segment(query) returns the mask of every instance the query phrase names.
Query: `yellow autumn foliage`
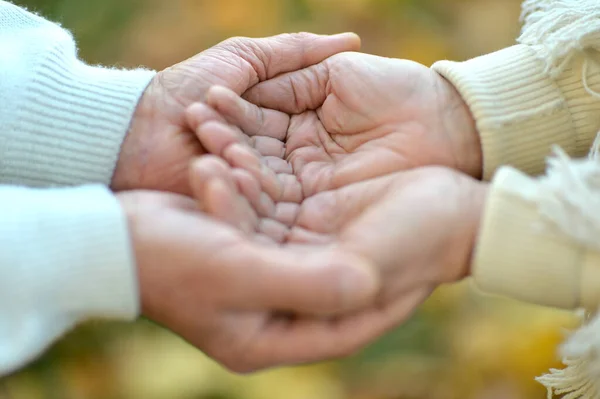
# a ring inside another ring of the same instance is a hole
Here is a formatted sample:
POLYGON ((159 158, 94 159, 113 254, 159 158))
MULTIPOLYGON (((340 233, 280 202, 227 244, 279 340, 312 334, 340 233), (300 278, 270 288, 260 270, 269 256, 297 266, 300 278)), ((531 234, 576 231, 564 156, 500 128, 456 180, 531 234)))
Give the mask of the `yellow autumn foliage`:
MULTIPOLYGON (((0 398, 25 399, 49 398, 106 399, 426 399, 543 399, 546 393, 532 379, 552 367, 559 366, 555 353, 567 329, 576 325, 573 315, 498 299, 481 297, 468 283, 440 289, 407 324, 351 359, 322 365, 278 370, 247 377, 234 376, 173 335, 146 322, 129 325, 115 324, 86 326, 63 340, 39 361, 21 372, 0 381, 0 398)), ((462 59, 510 45, 518 31, 519 0, 19 0, 24 4, 61 19, 65 26, 73 29, 80 42, 82 53, 89 61, 133 66, 143 64, 158 69, 175 63, 231 36, 265 36, 287 31, 311 31, 323 33, 354 31, 362 36, 365 51, 384 56, 409 58, 427 64, 442 58, 462 59)))

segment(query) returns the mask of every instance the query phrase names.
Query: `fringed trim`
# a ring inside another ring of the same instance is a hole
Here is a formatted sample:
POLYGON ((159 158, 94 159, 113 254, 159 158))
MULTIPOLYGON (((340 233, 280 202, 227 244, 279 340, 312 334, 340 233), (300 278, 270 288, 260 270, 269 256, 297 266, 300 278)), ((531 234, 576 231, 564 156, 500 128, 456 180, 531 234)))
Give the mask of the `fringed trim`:
POLYGON ((537 202, 544 219, 555 225, 564 233, 576 241, 587 247, 600 251, 600 186, 600 164, 597 159, 597 148, 600 147, 600 142, 597 138, 598 145, 596 145, 589 159, 573 160, 559 147, 554 147, 552 156, 548 161, 547 174, 539 179, 539 188, 537 202))
MULTIPOLYGON (((560 75, 576 55, 584 53, 589 49, 600 50, 600 2, 593 0, 526 0, 523 4, 523 8, 521 18, 523 22, 523 27, 521 35, 518 39, 518 43, 534 46, 542 46, 545 50, 542 56, 546 64, 546 71, 554 77, 560 75)), ((584 76, 587 75, 587 62, 584 69, 584 76)))
MULTIPOLYGON (((525 0, 522 13, 523 31, 517 42, 535 47, 546 66, 545 72, 555 79, 570 65, 576 56, 584 56, 581 72, 583 85, 590 95, 600 99, 600 94, 592 89, 588 83, 589 63, 597 61, 590 53, 600 51, 600 0, 525 0)), ((548 174, 540 179, 540 190, 536 201, 547 221, 581 244, 600 251, 600 143, 600 133, 587 160, 571 160, 563 150, 557 147, 548 162, 548 174)), ((546 375, 536 379, 548 389, 548 399, 559 396, 563 399, 600 399, 600 315, 597 316, 572 335, 561 350, 565 370, 553 369, 546 375)))
POLYGON ((596 62, 594 57, 590 56, 589 51, 600 51, 600 2, 593 0, 526 0, 523 5, 522 15, 523 27, 521 35, 518 39, 518 43, 534 46, 542 46, 543 50, 539 55, 546 64, 545 72, 555 79, 568 67, 575 56, 580 55, 584 56, 581 74, 584 88, 592 96, 600 99, 600 93, 593 90, 588 83, 589 62, 596 62))
MULTIPOLYGON (((571 160, 560 147, 554 147, 554 156, 548 160, 548 174, 540 179, 541 187, 539 202, 541 211, 545 217, 573 239, 590 248, 600 251, 600 214, 598 210, 600 206, 600 132, 593 145, 588 159, 578 160, 571 160)), ((551 369, 549 374, 535 379, 548 389, 548 399, 559 396, 563 399, 600 399, 600 312, 590 322, 586 315, 582 313, 582 319, 588 322, 571 336, 561 349, 560 353, 563 358, 565 369, 551 369)))
POLYGON ((596 317, 575 333, 571 337, 561 350, 561 354, 564 358, 563 362, 567 368, 561 370, 555 369, 550 370, 550 374, 535 379, 548 389, 548 399, 552 399, 555 395, 564 399, 600 399, 600 365, 598 361, 600 353, 600 316, 596 317))

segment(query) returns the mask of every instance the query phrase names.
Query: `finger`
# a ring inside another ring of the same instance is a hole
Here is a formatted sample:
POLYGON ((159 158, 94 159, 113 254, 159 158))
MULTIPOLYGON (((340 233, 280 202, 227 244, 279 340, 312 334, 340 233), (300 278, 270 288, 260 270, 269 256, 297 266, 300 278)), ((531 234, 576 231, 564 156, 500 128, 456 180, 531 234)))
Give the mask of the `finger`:
POLYGON ((351 33, 344 33, 330 36, 307 33, 292 33, 261 39, 237 39, 245 41, 238 52, 244 59, 253 65, 254 69, 258 75, 260 81, 267 80, 283 73, 298 70, 320 62, 338 53, 349 51, 359 51, 361 43, 358 35, 351 33))
POLYGON ((244 169, 254 176, 258 180, 263 191, 267 193, 274 201, 279 201, 282 196, 282 192, 283 187, 276 174, 260 161, 260 158, 253 152, 245 146, 236 143, 229 146, 223 151, 222 156, 228 163, 234 167, 244 169))
POLYGON ((238 188, 242 195, 244 195, 251 205, 261 217, 274 217, 276 209, 274 202, 266 193, 263 193, 259 183, 249 172, 241 169, 234 169, 232 173, 234 178, 238 184, 238 188))
POLYGON ((262 219, 259 223, 258 231, 269 237, 276 242, 281 243, 285 242, 289 234, 289 228, 285 225, 274 220, 270 219, 262 219))
POLYGON ((301 203, 304 199, 304 195, 303 188, 297 177, 295 175, 285 174, 278 174, 277 179, 281 188, 281 194, 278 202, 301 203))
POLYGON ((258 225, 258 217, 246 199, 239 195, 236 182, 231 169, 223 160, 215 156, 207 155, 195 161, 190 169, 190 182, 195 198, 202 198, 203 210, 210 215, 238 228, 247 233, 252 233, 258 225))
POLYGON ((289 227, 293 226, 300 212, 300 205, 296 203, 291 203, 279 202, 275 207, 273 216, 275 220, 289 227))
POLYGON ((221 156, 227 147, 233 144, 239 143, 240 145, 249 146, 249 138, 240 131, 236 127, 228 125, 220 121, 211 120, 199 125, 195 130, 197 138, 207 151, 213 154, 221 156))
POLYGON ((193 197, 199 204, 203 204, 206 191, 206 183, 213 178, 218 178, 227 179, 230 172, 228 165, 222 165, 223 161, 219 159, 214 159, 213 155, 206 155, 193 161, 189 170, 189 179, 193 197))
POLYGON ((233 260, 226 263, 222 270, 229 278, 230 285, 228 291, 227 300, 231 301, 230 306, 238 306, 242 304, 250 309, 272 309, 312 314, 332 314, 354 310, 372 301, 379 290, 378 276, 368 262, 351 254, 333 250, 317 249, 313 247, 289 248, 268 248, 252 245, 232 253, 233 260))
POLYGON ((308 110, 314 110, 323 105, 328 95, 329 81, 329 71, 328 62, 326 61, 308 68, 278 76, 270 80, 261 83, 248 90, 243 96, 245 99, 259 107, 264 107, 280 111, 289 114, 299 114, 308 110))
POLYGON ((233 91, 224 87, 218 86, 212 86, 207 93, 207 103, 216 110, 231 124, 237 126, 246 134, 250 136, 258 135, 271 137, 281 141, 285 139, 290 118, 287 114, 274 110, 259 107, 245 100, 233 91))
POLYGON ((286 147, 284 142, 280 140, 274 138, 262 136, 254 136, 250 138, 250 143, 255 150, 263 156, 267 156, 282 159, 285 157, 286 151, 286 147))
POLYGON ((255 230, 256 223, 251 219, 242 216, 242 211, 238 210, 239 205, 235 194, 222 179, 211 179, 206 183, 205 198, 205 212, 239 229, 247 234, 252 234, 255 230))
POLYGON ((284 160, 278 157, 268 156, 264 156, 262 160, 265 165, 278 174, 293 174, 293 168, 291 164, 284 160))
POLYGON ((268 367, 310 363, 319 361, 330 360, 351 356, 369 344, 406 321, 432 291, 420 289, 412 292, 401 299, 379 308, 375 307, 354 315, 332 320, 313 318, 301 318, 294 320, 287 320, 283 319, 275 320, 265 326, 263 333, 258 335, 247 350, 249 359, 258 359, 251 367, 256 370, 268 367))
POLYGON ((211 107, 206 104, 202 103, 194 103, 187 108, 185 113, 186 120, 191 129, 195 131, 199 126, 210 121, 215 121, 223 123, 227 121, 220 114, 211 107))

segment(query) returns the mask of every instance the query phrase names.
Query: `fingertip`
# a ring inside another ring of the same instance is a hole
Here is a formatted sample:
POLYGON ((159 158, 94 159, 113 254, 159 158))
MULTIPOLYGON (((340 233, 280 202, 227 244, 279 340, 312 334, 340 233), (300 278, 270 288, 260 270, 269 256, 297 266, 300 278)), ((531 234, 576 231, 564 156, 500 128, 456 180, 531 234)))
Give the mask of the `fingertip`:
POLYGON ((242 144, 244 143, 234 129, 221 121, 212 120, 202 124, 197 130, 196 134, 201 143, 209 152, 222 156, 227 148, 235 143, 242 144))
POLYGON ((217 121, 222 121, 222 118, 216 111, 206 104, 197 102, 191 105, 185 110, 185 117, 186 121, 192 130, 196 131, 201 125, 207 122, 212 120, 217 121))
POLYGON ((225 100, 230 100, 239 97, 236 93, 229 89, 223 86, 216 85, 209 88, 209 89, 206 95, 206 101, 208 105, 215 106, 219 106, 225 100))
POLYGON ((196 175, 209 172, 217 176, 222 176, 229 170, 229 165, 222 159, 216 155, 208 154, 209 155, 204 155, 192 161, 191 168, 192 173, 196 174, 196 175))
POLYGON ((197 187, 200 181, 204 175, 206 159, 204 157, 200 157, 193 160, 190 165, 189 170, 189 177, 192 188, 197 187))
POLYGON ((195 103, 186 108, 185 113, 185 117, 187 122, 193 130, 197 129, 200 123, 198 117, 198 115, 201 111, 203 104, 199 103, 195 103))
POLYGON ((234 196, 230 188, 221 178, 215 177, 209 179, 205 185, 205 189, 203 195, 203 201, 207 212, 213 216, 226 221, 234 225, 233 221, 228 218, 231 209, 234 209, 235 205, 233 200, 234 196))
POLYGON ((362 45, 362 41, 361 37, 357 34, 353 32, 346 32, 335 35, 333 36, 343 40, 348 46, 348 50, 346 51, 359 51, 362 45))

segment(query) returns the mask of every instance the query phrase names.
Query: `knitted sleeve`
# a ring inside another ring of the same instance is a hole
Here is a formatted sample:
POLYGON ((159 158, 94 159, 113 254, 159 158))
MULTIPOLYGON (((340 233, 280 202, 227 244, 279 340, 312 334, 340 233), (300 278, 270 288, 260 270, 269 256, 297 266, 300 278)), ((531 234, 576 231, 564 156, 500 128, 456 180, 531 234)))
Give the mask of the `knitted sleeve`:
MULTIPOLYGON (((524 3, 524 27, 518 45, 462 63, 440 62, 433 67, 455 85, 471 108, 480 133, 484 158, 484 177, 493 180, 473 259, 472 271, 476 285, 486 291, 544 305, 572 309, 581 307, 594 312, 600 303, 600 161, 598 155, 600 140, 593 144, 600 125, 600 2, 596 0, 529 0, 524 3), (534 179, 524 173, 540 174, 553 149, 546 175, 534 179), (573 160, 568 156, 583 157, 591 147, 592 151, 588 159, 573 160)), ((566 367, 538 379, 549 389, 549 393, 576 399, 600 398, 600 316, 573 336, 563 349, 566 367)))
POLYGON ((549 155, 553 145, 559 145, 571 156, 585 156, 593 142, 600 127, 600 3, 595 0, 529 0, 524 3, 523 14, 524 25, 522 34, 518 40, 520 44, 461 63, 442 61, 432 67, 454 84, 469 106, 475 119, 482 143, 485 180, 491 179, 499 166, 510 165, 528 174, 538 174, 544 171, 544 160, 549 155))
POLYGON ((110 184, 122 143, 139 99, 155 73, 144 70, 129 71, 89 66, 77 59, 77 50, 71 34, 58 26, 5 1, 0 1, 0 128, 0 184, 19 184, 38 187, 59 186, 92 183, 110 184))
POLYGON ((154 73, 142 70, 128 71, 88 66, 78 60, 75 44, 70 34, 58 26, 5 1, 0 1, 0 163, 0 184, 44 187, 98 182, 104 185, 64 189, 54 188, 37 189, 0 185, 0 375, 12 372, 37 356, 60 335, 83 320, 99 317, 131 319, 138 315, 138 299, 136 275, 126 221, 118 202, 105 186, 110 182, 120 149, 138 101, 154 73))
POLYGON ((12 372, 35 358, 55 340, 75 325, 90 318, 133 319, 138 315, 137 280, 129 240, 126 220, 118 202, 105 186, 84 186, 77 188, 34 189, 4 186, 0 186, 0 376, 12 372))

